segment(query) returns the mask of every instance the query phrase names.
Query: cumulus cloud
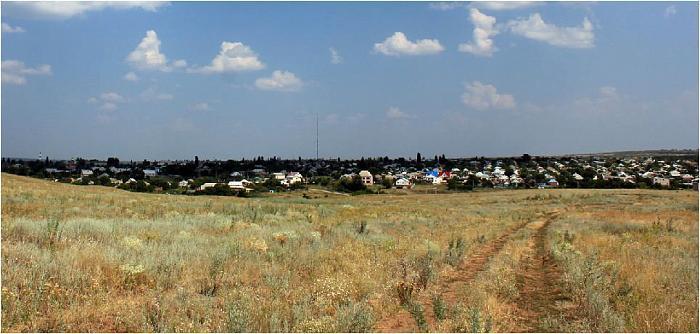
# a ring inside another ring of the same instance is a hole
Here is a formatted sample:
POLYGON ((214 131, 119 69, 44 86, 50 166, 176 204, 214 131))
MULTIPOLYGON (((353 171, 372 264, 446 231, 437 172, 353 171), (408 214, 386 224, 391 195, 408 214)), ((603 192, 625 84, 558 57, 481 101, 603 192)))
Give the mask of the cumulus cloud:
POLYGON ((390 107, 390 108, 386 110, 385 114, 388 119, 405 119, 412 118, 411 115, 401 111, 398 107, 390 107))
POLYGON ((24 85, 27 81, 27 76, 34 75, 51 75, 52 73, 51 66, 46 64, 35 67, 27 67, 23 62, 16 60, 7 60, 1 62, 1 79, 2 83, 18 85, 24 85))
POLYGON ((219 54, 212 60, 210 65, 202 67, 189 69, 188 72, 195 73, 208 74, 232 72, 251 71, 263 69, 265 66, 258 58, 257 54, 248 46, 240 42, 229 42, 225 41, 221 43, 219 54))
POLYGON ((496 49, 492 39, 490 38, 498 33, 495 27, 496 21, 495 17, 489 16, 480 12, 478 9, 472 8, 470 10, 470 19, 474 26, 473 35, 473 41, 470 43, 459 44, 459 51, 470 53, 480 56, 491 56, 496 49))
POLYGON ((297 91, 301 89, 303 85, 302 81, 292 73, 287 71, 281 71, 277 70, 273 72, 271 77, 259 78, 255 82, 256 87, 262 90, 281 91, 285 91, 289 92, 293 91, 297 91))
POLYGON ((393 35, 387 38, 381 43, 374 43, 374 51, 387 55, 393 56, 408 55, 430 55, 442 52, 444 48, 437 39, 426 39, 416 40, 415 42, 408 40, 405 34, 401 32, 395 32, 393 35))
POLYGON ((17 26, 14 27, 4 22, 2 22, 1 27, 1 32, 4 33, 22 33, 26 31, 22 28, 23 27, 17 26))
POLYGON ((468 5, 464 2, 455 1, 453 2, 433 2, 429 4, 429 8, 436 10, 444 11, 453 10, 453 9, 466 7, 468 5))
POLYGON ((616 88, 611 86, 602 86, 604 87, 600 87, 599 92, 600 90, 600 95, 605 98, 611 99, 615 99, 619 97, 618 93, 616 88))
POLYGON ((508 94, 499 94, 495 86, 488 84, 483 84, 478 81, 473 81, 473 82, 465 85, 465 91, 462 96, 462 100, 465 105, 471 108, 479 110, 496 109, 513 109, 516 105, 514 97, 508 94))
POLYGON ((139 77, 133 72, 129 72, 125 74, 123 78, 124 78, 124 80, 130 81, 134 82, 139 81, 139 77))
POLYGON ((190 107, 191 110, 196 111, 206 111, 210 110, 209 104, 205 102, 199 102, 201 103, 197 103, 191 106, 190 107))
POLYGON ((675 5, 671 5, 671 6, 666 7, 664 12, 664 16, 668 18, 668 17, 673 16, 677 13, 677 10, 675 5))
POLYGON ((114 92, 105 92, 100 95, 100 98, 104 101, 109 102, 120 103, 125 101, 125 98, 119 94, 114 92))
POLYGON ((331 57, 331 63, 334 64, 339 64, 343 62, 343 59, 339 53, 335 48, 331 47, 329 49, 331 57))
POLYGON ((103 111, 107 111, 109 112, 117 110, 118 108, 116 104, 111 102, 106 102, 100 106, 99 109, 103 111))
POLYGON ((513 10, 525 8, 533 6, 538 5, 538 3, 534 1, 478 1, 470 3, 470 7, 480 8, 480 9, 496 11, 513 10))
POLYGON ((590 48, 594 47, 594 37, 593 26, 588 18, 584 18, 581 26, 573 27, 559 27, 553 24, 547 23, 543 20, 539 13, 535 13, 526 19, 513 20, 509 21, 508 26, 512 33, 531 39, 547 43, 554 46, 570 48, 590 48))
POLYGON ((159 8, 168 4, 167 2, 146 1, 144 2, 134 1, 47 1, 23 2, 11 2, 3 5, 3 10, 8 10, 11 15, 39 19, 67 19, 87 13, 107 9, 123 10, 132 9, 137 9, 154 12, 159 8))
POLYGON ((98 96, 100 97, 91 97, 88 99, 88 103, 95 104, 99 104, 101 105, 97 108, 101 111, 112 112, 117 110, 119 104, 126 102, 126 99, 121 95, 115 92, 104 92, 98 96))
POLYGON ((150 87, 141 93, 141 98, 146 101, 164 101, 171 100, 175 97, 172 94, 159 92, 158 91, 155 87, 150 87))
POLYGON ((146 35, 135 49, 128 55, 126 60, 134 67, 141 70, 157 70, 165 72, 171 71, 173 67, 182 67, 186 66, 186 62, 183 60, 177 60, 170 64, 164 54, 160 52, 160 48, 161 42, 154 30, 148 30, 146 35))

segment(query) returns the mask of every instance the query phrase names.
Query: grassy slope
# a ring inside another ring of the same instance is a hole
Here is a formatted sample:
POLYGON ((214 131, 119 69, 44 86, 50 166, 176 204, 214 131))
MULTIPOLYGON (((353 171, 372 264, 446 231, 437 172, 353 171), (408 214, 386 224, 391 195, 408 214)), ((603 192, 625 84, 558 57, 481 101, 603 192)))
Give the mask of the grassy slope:
MULTIPOLYGON (((329 196, 308 200, 289 196, 252 199, 137 194, 101 187, 73 186, 2 174, 2 329, 8 331, 332 331, 370 330, 379 319, 399 309, 395 286, 428 269, 431 283, 452 269, 442 260, 450 239, 463 238, 467 245, 466 254, 521 222, 535 220, 539 212, 570 209, 550 228, 553 241, 564 229, 576 234, 573 246, 584 255, 596 253, 596 259, 615 262, 621 282, 630 286, 632 297, 612 298, 614 310, 625 319, 625 330, 697 330, 698 193, 630 190, 529 190, 440 195, 329 196), (647 228, 657 219, 665 220, 674 216, 673 230, 658 232, 647 228), (647 264, 654 273, 636 274, 641 264, 647 264), (673 316, 661 316, 652 311, 660 307, 673 316), (366 222, 366 232, 358 234, 362 222, 366 222), (628 247, 619 247, 622 241, 630 243, 628 247)), ((516 293, 507 278, 519 260, 529 232, 514 240, 473 285, 483 288, 478 298, 467 294, 465 300, 494 319, 493 331, 518 328, 509 311, 516 293)), ((448 324, 460 322, 457 314, 439 326, 447 330, 461 329, 448 324)), ((584 322, 578 329, 593 328, 584 322)))

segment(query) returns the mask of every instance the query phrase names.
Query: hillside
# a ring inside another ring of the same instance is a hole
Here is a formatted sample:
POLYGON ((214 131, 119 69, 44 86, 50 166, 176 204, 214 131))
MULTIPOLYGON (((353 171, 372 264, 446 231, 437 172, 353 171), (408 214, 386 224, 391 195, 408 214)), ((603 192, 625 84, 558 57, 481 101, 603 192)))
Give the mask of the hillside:
POLYGON ((140 194, 105 187, 62 184, 2 173, 2 331, 226 331, 303 332, 400 331, 698 331, 698 192, 689 191, 549 189, 545 190, 489 191, 454 194, 397 194, 303 198, 294 196, 253 198, 140 194))

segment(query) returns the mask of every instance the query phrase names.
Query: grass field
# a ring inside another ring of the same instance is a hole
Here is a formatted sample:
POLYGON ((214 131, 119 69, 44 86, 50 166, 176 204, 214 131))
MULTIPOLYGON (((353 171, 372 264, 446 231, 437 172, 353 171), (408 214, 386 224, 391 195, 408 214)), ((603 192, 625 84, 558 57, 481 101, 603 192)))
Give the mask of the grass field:
POLYGON ((356 332, 379 331, 563 331, 698 332, 698 192, 688 191, 602 190, 539 190, 493 191, 456 194, 399 194, 352 196, 325 194, 309 200, 293 195, 246 199, 230 197, 180 196, 131 193, 104 187, 66 185, 2 173, 2 331, 125 331, 146 332, 173 331, 356 332))

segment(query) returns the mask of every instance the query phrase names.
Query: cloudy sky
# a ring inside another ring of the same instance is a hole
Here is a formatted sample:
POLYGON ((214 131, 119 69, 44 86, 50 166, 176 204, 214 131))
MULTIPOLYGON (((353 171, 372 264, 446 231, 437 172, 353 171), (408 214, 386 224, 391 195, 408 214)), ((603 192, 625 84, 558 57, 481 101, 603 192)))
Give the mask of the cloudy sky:
POLYGON ((319 115, 321 157, 404 156, 443 154, 453 156, 585 153, 617 150, 698 147, 698 3, 266 3, 15 3, 4 1, 2 5, 2 157, 36 157, 40 152, 53 158, 118 156, 122 159, 234 158, 275 155, 290 158, 315 156, 315 115, 319 115))

